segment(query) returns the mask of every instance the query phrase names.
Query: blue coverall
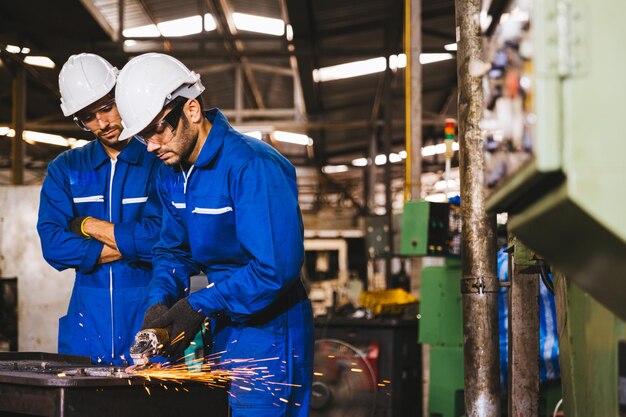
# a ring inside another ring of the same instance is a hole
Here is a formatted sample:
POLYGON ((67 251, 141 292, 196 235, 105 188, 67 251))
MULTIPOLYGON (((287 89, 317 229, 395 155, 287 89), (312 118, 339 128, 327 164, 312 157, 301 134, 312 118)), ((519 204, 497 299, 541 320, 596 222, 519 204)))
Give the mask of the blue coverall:
MULTIPOLYGON (((560 379, 559 348, 555 303, 555 297, 549 291, 542 280, 540 280, 539 295, 539 306, 540 358, 540 381, 560 379)), ((501 385, 506 392, 508 385, 508 287, 501 287, 498 296, 499 318, 500 350, 500 367, 501 385)), ((498 277, 500 281, 509 281, 508 254, 502 247, 497 254, 498 277)))
POLYGON ((230 403, 234 416, 308 416, 313 356, 312 309, 300 278, 304 253, 303 244, 303 226, 298 203, 295 169, 283 156, 264 142, 242 135, 233 129, 219 110, 213 109, 204 114, 214 124, 195 164, 186 172, 168 167, 161 168, 157 186, 164 209, 161 238, 154 251, 154 276, 150 286, 149 305, 162 302, 169 305, 187 294, 188 278, 201 270, 206 273, 209 283, 207 287, 190 295, 189 302, 194 309, 211 318, 213 352, 227 351, 220 356, 222 364, 239 359, 274 359, 259 363, 241 362, 238 366, 267 366, 248 382, 232 381, 230 389, 230 403))
POLYGON ((115 160, 111 160, 97 139, 83 147, 64 152, 49 164, 40 199, 38 227, 44 257, 56 270, 76 269, 76 276, 67 314, 59 320, 59 353, 90 356, 93 362, 120 365, 126 360, 130 360, 129 349, 142 322, 149 283, 152 277, 151 252, 160 232, 162 210, 155 187, 156 174, 162 163, 135 139, 131 139, 115 160), (97 240, 80 237, 70 231, 69 222, 77 216, 90 216, 115 223, 114 233, 117 246, 123 259, 105 264, 97 263, 103 244, 97 240))

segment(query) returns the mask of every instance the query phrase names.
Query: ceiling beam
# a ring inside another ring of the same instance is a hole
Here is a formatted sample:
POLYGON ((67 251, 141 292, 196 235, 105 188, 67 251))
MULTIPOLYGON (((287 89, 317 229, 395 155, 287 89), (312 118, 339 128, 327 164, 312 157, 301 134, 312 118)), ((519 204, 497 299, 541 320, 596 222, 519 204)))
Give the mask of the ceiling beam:
POLYGON ((113 42, 118 40, 118 36, 117 32, 108 22, 97 7, 94 5, 93 0, 80 0, 81 3, 98 24, 102 29, 110 38, 113 42))
MULTIPOLYGON (((216 21, 218 33, 225 35, 226 49, 230 51, 244 52, 246 48, 241 40, 232 39, 232 37, 238 34, 232 15, 232 10, 227 0, 208 0, 207 4, 216 21)), ((262 109, 266 108, 264 99, 253 72, 248 63, 248 56, 245 54, 237 56, 242 66, 242 69, 245 76, 254 102, 256 107, 262 109)))

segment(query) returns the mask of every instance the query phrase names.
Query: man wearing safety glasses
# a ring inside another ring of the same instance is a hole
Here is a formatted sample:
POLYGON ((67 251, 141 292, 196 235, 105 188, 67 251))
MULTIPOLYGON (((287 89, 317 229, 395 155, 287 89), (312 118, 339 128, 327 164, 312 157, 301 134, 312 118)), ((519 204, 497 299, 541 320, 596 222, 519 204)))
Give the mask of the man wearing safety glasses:
POLYGON ((203 112, 200 96, 204 89, 199 76, 173 57, 155 52, 132 58, 120 73, 116 89, 117 104, 125 126, 120 138, 136 137, 164 162, 157 180, 158 193, 163 205, 163 227, 160 239, 153 252, 154 275, 150 288, 143 328, 165 328, 171 339, 163 348, 172 362, 179 359, 207 317, 210 321, 213 361, 220 355, 222 368, 245 366, 262 361, 259 366, 252 366, 245 382, 233 382, 229 388, 232 417, 251 416, 308 416, 311 388, 313 352, 312 318, 311 306, 300 278, 304 253, 303 233, 295 171, 290 162, 269 145, 235 131, 218 108, 203 112), (209 282, 207 287, 189 295, 189 278, 202 270, 209 282))
POLYGON ((162 164, 135 139, 119 141, 122 125, 115 101, 114 89, 118 72, 109 62, 94 54, 78 54, 70 57, 60 72, 61 108, 65 116, 71 116, 81 129, 92 132, 96 139, 85 146, 64 152, 51 162, 41 191, 38 226, 44 258, 57 270, 76 269, 76 277, 67 313, 59 322, 59 353, 90 356, 94 362, 121 365, 130 359, 129 350, 144 315, 148 284, 152 276, 151 251, 158 239, 161 223, 161 208, 155 188, 156 173, 162 164))

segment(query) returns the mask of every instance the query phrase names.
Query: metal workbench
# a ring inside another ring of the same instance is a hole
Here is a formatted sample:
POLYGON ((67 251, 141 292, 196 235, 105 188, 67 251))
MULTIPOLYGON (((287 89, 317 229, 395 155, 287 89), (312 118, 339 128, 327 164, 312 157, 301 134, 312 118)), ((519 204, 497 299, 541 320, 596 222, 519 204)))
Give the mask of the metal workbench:
POLYGON ((127 374, 119 367, 92 365, 89 358, 45 353, 20 353, 0 353, 0 416, 13 417, 26 415, 58 417, 113 416, 118 417, 161 416, 209 414, 213 417, 225 417, 229 414, 226 389, 213 388, 197 383, 179 382, 165 382, 127 374))

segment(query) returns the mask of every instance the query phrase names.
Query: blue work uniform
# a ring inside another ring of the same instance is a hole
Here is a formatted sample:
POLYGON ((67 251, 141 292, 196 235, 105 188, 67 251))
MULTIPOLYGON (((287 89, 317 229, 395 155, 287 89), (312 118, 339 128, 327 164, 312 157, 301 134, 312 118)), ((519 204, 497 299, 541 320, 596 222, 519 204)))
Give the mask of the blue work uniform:
MULTIPOLYGON (((555 297, 548 289, 542 280, 540 280, 539 289, 539 336, 540 350, 539 354, 540 372, 540 382, 543 382, 560 378, 559 347, 556 316, 555 297)), ((506 392, 508 385, 508 297, 509 287, 500 287, 498 295, 500 345, 500 370, 501 385, 506 392)), ((508 253, 502 247, 497 254, 498 280, 505 282, 509 282, 508 253)))
POLYGON ((162 210, 155 187, 156 175, 162 163, 135 139, 131 139, 115 160, 111 160, 98 140, 81 147, 64 152, 48 165, 48 172, 41 191, 38 226, 44 258, 57 270, 76 269, 76 276, 67 314, 59 320, 59 353, 90 356, 94 362, 118 365, 129 359, 129 349, 142 322, 149 283, 152 277, 151 252, 159 237, 162 210), (77 216, 89 216, 114 223, 114 233, 117 246, 123 259, 100 265, 98 259, 103 247, 102 242, 77 236, 70 231, 69 222, 77 216))
POLYGON ((229 399, 234 416, 308 416, 313 356, 312 309, 300 277, 304 253, 303 244, 303 225, 299 208, 295 170, 289 161, 266 143, 243 135, 233 129, 219 110, 213 109, 204 114, 213 125, 195 164, 186 172, 179 168, 161 167, 157 185, 163 208, 163 226, 160 240, 154 251, 154 278, 150 285, 149 306, 162 301, 169 305, 187 294, 189 277, 203 270, 206 274, 210 285, 188 296, 191 307, 211 318, 213 353, 221 352, 221 363, 226 367, 240 366, 258 368, 255 376, 243 381, 236 380, 231 383, 229 399), (263 362, 248 362, 261 359, 271 359, 263 362))

